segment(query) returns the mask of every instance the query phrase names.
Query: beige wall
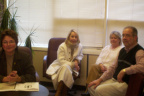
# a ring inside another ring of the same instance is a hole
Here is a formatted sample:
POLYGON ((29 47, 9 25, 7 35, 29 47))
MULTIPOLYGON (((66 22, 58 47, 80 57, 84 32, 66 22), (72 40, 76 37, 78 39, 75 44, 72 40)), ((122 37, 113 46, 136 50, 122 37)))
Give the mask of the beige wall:
MULTIPOLYGON (((81 63, 81 73, 80 78, 78 78, 75 82, 76 85, 86 86, 85 85, 87 73, 87 65, 89 70, 90 67, 92 63, 93 64, 94 64, 98 55, 89 55, 89 56, 88 55, 84 53, 84 55, 83 59, 81 63), (88 66, 87 63, 87 59, 89 60, 88 66), (90 58, 86 58, 88 57, 89 57, 90 58)), ((50 81, 52 80, 49 80, 44 77, 43 76, 43 72, 42 74, 43 70, 43 58, 46 54, 47 56, 47 49, 45 50, 36 50, 34 49, 33 57, 33 61, 35 68, 38 73, 40 77, 40 81, 52 82, 50 81)))

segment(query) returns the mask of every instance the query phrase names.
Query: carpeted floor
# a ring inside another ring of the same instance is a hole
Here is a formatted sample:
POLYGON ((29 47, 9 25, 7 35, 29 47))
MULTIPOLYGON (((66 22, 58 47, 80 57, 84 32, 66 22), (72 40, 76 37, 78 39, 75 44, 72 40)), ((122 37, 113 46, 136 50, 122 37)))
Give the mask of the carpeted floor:
MULTIPOLYGON (((85 89, 85 87, 83 86, 78 86, 74 85, 72 89, 72 91, 68 92, 71 93, 67 96, 73 96, 71 95, 76 96, 81 96, 81 93, 84 93, 85 89), (77 90, 76 91, 76 92, 75 94, 73 90, 77 90)), ((54 90, 52 83, 42 82, 40 82, 40 84, 46 87, 47 89, 48 87, 49 93, 49 95, 47 96, 55 96, 55 92, 49 92, 52 90, 54 90)))

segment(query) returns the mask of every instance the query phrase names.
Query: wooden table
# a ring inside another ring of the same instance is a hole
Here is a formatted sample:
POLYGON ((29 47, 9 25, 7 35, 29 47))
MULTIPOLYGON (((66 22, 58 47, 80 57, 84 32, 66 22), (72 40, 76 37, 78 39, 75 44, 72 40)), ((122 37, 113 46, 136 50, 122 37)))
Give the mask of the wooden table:
POLYGON ((42 85, 39 84, 39 91, 12 91, 0 92, 0 96, 48 96, 49 94, 49 92, 47 88, 42 85))

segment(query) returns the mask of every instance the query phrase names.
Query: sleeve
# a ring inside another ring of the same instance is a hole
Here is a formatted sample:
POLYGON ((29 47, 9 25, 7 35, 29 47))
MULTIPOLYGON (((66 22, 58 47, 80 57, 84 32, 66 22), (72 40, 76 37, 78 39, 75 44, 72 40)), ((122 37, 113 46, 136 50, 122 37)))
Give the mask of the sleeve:
POLYGON ((60 63, 60 66, 64 64, 69 64, 67 65, 71 66, 72 69, 74 66, 74 62, 73 62, 66 60, 66 54, 69 54, 66 52, 67 46, 63 45, 65 44, 63 42, 59 47, 57 53, 58 62, 60 63))
POLYGON ((0 75, 0 82, 2 82, 2 81, 4 77, 5 76, 0 75))
POLYGON ((109 49, 108 51, 109 47, 107 46, 103 48, 101 52, 96 61, 97 66, 98 64, 102 64, 103 62, 104 55, 105 57, 107 53, 108 55, 109 49))
MULTIPOLYGON (((112 78, 113 75, 118 64, 118 61, 117 61, 111 65, 110 66, 107 71, 104 72, 100 78, 104 81, 108 79, 112 78)), ((117 58, 117 60, 118 60, 118 59, 117 58)))
POLYGON ((3 73, 5 69, 2 65, 1 58, 0 61, 0 83, 1 83, 4 77, 5 76, 1 74, 3 73))
POLYGON ((81 44, 79 46, 79 52, 75 59, 78 60, 79 64, 80 62, 81 61, 83 57, 83 53, 82 52, 83 48, 81 44))
POLYGON ((129 66, 131 67, 126 68, 126 74, 131 75, 131 74, 140 73, 144 74, 144 50, 141 50, 137 51, 136 55, 135 59, 136 57, 136 64, 134 65, 129 66))
POLYGON ((33 65, 32 59, 31 59, 29 54, 24 55, 23 53, 23 56, 21 60, 21 64, 23 64, 19 67, 21 68, 17 68, 19 73, 18 74, 21 78, 21 82, 35 82, 36 80, 35 73, 35 69, 33 65))
POLYGON ((6 64, 2 64, 4 63, 3 58, 4 60, 4 55, 2 54, 2 50, 0 50, 0 83, 1 83, 4 77, 4 73, 6 72, 6 66, 5 68, 6 64))

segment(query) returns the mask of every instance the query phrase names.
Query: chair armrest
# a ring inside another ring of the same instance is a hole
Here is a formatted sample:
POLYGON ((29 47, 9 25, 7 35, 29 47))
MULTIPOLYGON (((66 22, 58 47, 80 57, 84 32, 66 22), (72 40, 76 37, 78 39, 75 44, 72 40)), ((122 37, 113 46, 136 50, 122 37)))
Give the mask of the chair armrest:
POLYGON ((36 80, 36 82, 40 82, 40 80, 39 76, 37 72, 35 72, 36 80))
POLYGON ((81 63, 80 61, 79 66, 80 68, 78 78, 80 78, 81 70, 81 63))
POLYGON ((135 74, 131 75, 129 79, 128 88, 126 94, 126 96, 141 96, 143 91, 144 79, 144 75, 140 73, 135 74))
POLYGON ((43 59, 43 77, 46 77, 47 63, 47 55, 45 55, 43 59))
POLYGON ((79 64, 80 70, 79 71, 79 75, 78 76, 74 75, 74 72, 73 75, 74 80, 76 80, 78 78, 80 78, 81 70, 81 61, 79 64))
POLYGON ((47 62, 47 55, 45 55, 43 59, 43 77, 46 77, 48 79, 52 79, 50 78, 52 77, 47 74, 46 73, 47 67, 48 69, 47 62))

